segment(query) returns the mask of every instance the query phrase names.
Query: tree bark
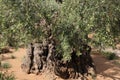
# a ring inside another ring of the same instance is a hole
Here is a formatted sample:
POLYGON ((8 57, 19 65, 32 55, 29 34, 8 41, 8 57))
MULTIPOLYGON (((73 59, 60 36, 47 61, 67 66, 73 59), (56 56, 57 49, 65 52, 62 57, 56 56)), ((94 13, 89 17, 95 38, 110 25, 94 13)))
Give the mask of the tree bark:
POLYGON ((61 54, 57 54, 56 50, 55 49, 56 45, 55 47, 55 42, 53 41, 51 41, 46 44, 46 45, 42 43, 35 43, 31 44, 28 46, 26 58, 23 62, 21 66, 21 67, 23 70, 27 69, 26 73, 33 73, 35 72, 36 74, 43 73, 47 71, 51 72, 56 75, 64 79, 76 79, 80 78, 81 79, 86 78, 90 75, 92 78, 95 77, 95 67, 92 59, 90 55, 91 47, 87 45, 83 45, 85 49, 86 47, 89 49, 85 50, 81 50, 82 52, 83 53, 79 56, 76 55, 76 51, 73 50, 72 54, 71 52, 71 60, 69 61, 63 61, 62 58, 63 58, 61 54), (32 46, 32 48, 29 47, 30 46, 32 46))

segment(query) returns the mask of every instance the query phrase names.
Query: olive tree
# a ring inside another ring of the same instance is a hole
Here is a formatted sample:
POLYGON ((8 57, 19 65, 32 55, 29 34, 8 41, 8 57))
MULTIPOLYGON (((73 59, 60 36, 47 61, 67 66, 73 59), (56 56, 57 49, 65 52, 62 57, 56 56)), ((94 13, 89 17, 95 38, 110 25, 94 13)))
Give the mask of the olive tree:
MULTIPOLYGON (((88 66, 93 67, 94 67, 92 59, 90 56, 90 53, 91 47, 87 45, 89 44, 92 46, 102 46, 100 47, 107 46, 113 46, 115 43, 116 38, 118 39, 120 28, 119 29, 120 23, 120 1, 118 0, 18 0, 20 1, 14 0, 0 0, 0 41, 3 43, 0 43, 0 47, 7 46, 16 46, 25 45, 31 43, 38 43, 43 42, 41 43, 48 42, 47 45, 48 46, 51 44, 54 49, 48 48, 49 50, 46 57, 51 56, 52 56, 52 59, 48 59, 48 61, 50 60, 54 63, 50 63, 50 64, 54 64, 54 67, 50 67, 55 69, 54 73, 64 78, 77 78, 83 75, 89 71, 90 70, 87 70, 88 66), (91 39, 87 36, 92 33, 95 33, 93 38, 91 39), (64 67, 65 71, 62 72, 60 68, 64 67), (52 50, 52 54, 50 56, 49 54, 52 50), (73 62, 78 62, 79 63, 75 63, 73 62)), ((48 63, 50 62, 45 62, 48 63)))

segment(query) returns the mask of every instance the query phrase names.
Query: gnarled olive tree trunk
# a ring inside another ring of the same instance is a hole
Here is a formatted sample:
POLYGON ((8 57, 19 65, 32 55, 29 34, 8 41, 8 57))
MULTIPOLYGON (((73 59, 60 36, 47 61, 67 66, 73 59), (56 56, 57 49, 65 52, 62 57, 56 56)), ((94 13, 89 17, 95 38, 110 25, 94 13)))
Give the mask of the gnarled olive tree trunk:
POLYGON ((95 67, 92 59, 90 55, 91 47, 85 44, 83 45, 83 49, 88 49, 86 50, 81 50, 81 53, 83 53, 79 56, 76 55, 76 51, 74 49, 73 52, 71 54, 71 60, 69 61, 63 61, 63 57, 62 55, 57 53, 56 51, 56 47, 55 42, 52 38, 51 40, 44 40, 43 42, 39 43, 33 43, 29 44, 27 48, 27 52, 25 57, 25 61, 24 59, 22 65, 21 63, 21 68, 27 73, 33 73, 37 74, 46 72, 47 71, 51 72, 60 77, 66 79, 72 78, 73 79, 77 79, 79 78, 83 80, 89 76, 93 77, 91 78, 95 77, 95 67))

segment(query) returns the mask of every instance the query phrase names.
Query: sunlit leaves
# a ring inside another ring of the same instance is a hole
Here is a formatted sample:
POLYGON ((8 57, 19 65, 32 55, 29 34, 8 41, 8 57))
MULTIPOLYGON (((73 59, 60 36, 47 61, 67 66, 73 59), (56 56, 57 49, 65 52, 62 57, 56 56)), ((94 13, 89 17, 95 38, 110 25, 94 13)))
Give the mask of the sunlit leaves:
POLYGON ((114 44, 114 39, 119 36, 120 36, 119 31, 120 33, 120 0, 64 0, 62 4, 58 3, 54 0, 0 0, 0 36, 2 36, 0 39, 3 43, 0 43, 0 45, 8 45, 8 43, 12 42, 16 45, 20 43, 24 44, 27 43, 34 41, 34 39, 41 40, 46 36, 42 31, 43 27, 51 26, 52 34, 56 39, 58 43, 57 44, 58 49, 57 47, 58 52, 62 52, 66 60, 70 58, 71 49, 74 48, 76 49, 78 54, 80 53, 79 50, 81 46, 82 43, 90 43, 91 41, 91 45, 94 44, 98 46, 110 46, 114 44), (36 27, 35 29, 36 24, 39 24, 41 19, 45 19, 46 22, 45 25, 38 25, 36 30, 36 27), (95 34, 93 39, 89 39, 87 35, 91 33, 95 34), (83 42, 82 41, 80 41, 82 38, 83 42))

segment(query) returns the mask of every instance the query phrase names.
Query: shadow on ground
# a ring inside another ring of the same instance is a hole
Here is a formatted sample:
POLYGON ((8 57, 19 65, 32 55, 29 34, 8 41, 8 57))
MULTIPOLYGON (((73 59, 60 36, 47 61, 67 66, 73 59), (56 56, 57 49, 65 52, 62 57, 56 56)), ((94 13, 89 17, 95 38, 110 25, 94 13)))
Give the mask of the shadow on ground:
POLYGON ((104 78, 108 77, 112 79, 110 80, 120 80, 120 66, 114 65, 116 64, 111 63, 111 61, 106 59, 102 56, 98 54, 96 54, 92 56, 93 58, 94 63, 95 63, 97 74, 103 76, 104 78))

